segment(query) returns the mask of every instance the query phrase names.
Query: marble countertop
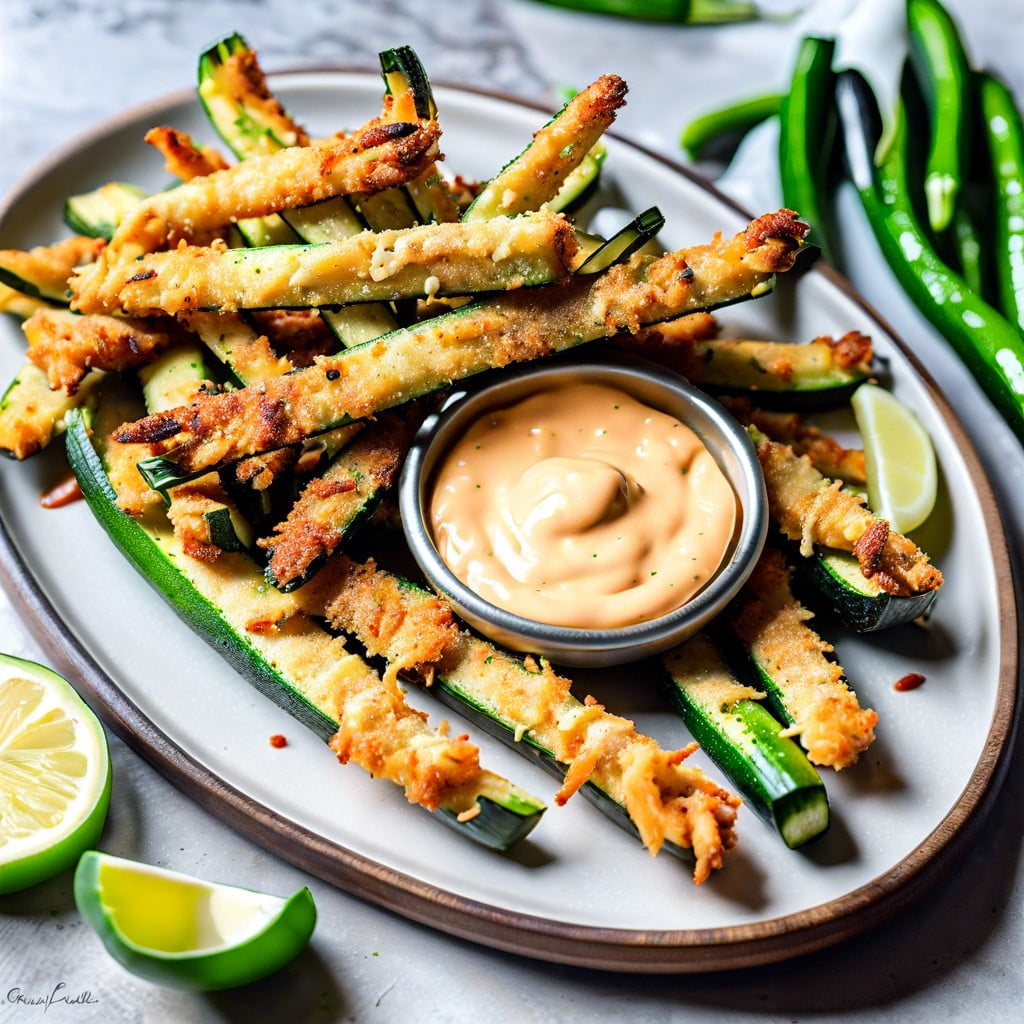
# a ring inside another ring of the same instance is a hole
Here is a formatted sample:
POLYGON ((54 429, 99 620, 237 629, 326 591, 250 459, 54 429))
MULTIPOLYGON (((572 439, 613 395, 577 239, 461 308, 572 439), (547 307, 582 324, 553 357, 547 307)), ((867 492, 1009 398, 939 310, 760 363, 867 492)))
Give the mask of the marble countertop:
MULTIPOLYGON (((200 809, 115 737, 111 743, 118 792, 102 842, 105 850, 282 894, 308 883, 318 904, 319 922, 312 944, 294 963, 270 980, 235 992, 196 996, 152 987, 128 974, 109 958, 75 911, 69 875, 0 901, 0 1020, 95 1021, 521 1021, 812 1020, 909 1022, 941 1019, 1010 1020, 1020 1008, 1015 984, 1024 958, 1024 763, 1018 741, 1003 792, 974 846, 929 896, 882 927, 823 952, 771 967, 697 976, 635 977, 548 965, 472 946, 350 897, 267 853, 200 809), (54 1002, 46 1012, 17 998, 45 996, 55 991, 76 1003, 54 1002)), ((437 80, 471 83, 551 103, 559 86, 583 84, 605 71, 616 71, 635 86, 616 131, 675 159, 679 129, 692 115, 724 101, 782 85, 796 38, 791 20, 709 29, 654 26, 564 12, 527 0, 316 0, 299 6, 276 0, 5 0, 0 38, 0 196, 57 145, 127 106, 185 87, 202 44, 237 27, 258 45, 266 68, 334 64, 372 65, 383 45, 409 42, 437 80)), ((1006 518, 1018 575, 1024 524, 1020 495, 1024 455, 964 369, 912 308, 873 253, 857 209, 844 206, 845 251, 862 253, 848 268, 855 285, 921 353, 977 443, 1006 518)), ((978 61, 999 71, 1024 98, 1024 66, 1019 59, 1024 7, 995 0, 951 0, 978 61)), ((0 649, 45 661, 40 647, 7 598, 0 594, 0 649)))

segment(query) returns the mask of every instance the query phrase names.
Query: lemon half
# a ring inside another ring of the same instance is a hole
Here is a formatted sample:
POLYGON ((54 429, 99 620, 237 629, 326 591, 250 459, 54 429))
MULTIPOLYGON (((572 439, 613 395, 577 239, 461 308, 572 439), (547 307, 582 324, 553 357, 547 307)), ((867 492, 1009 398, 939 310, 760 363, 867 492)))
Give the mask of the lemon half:
POLYGON ((852 396, 852 407, 861 436, 866 458, 868 501, 872 510, 901 534, 914 530, 928 518, 936 502, 938 474, 935 452, 930 437, 915 414, 888 391, 873 384, 862 384, 852 396))
POLYGON ((99 721, 66 680, 52 671, 34 663, 0 653, 0 893, 11 892, 41 882, 74 865, 82 851, 96 844, 106 817, 110 797, 111 773, 107 742, 99 721))
POLYGON ((202 880, 169 870, 90 850, 81 857, 74 881, 75 898, 80 913, 99 935, 109 953, 131 972, 157 984, 178 988, 210 990, 240 986, 264 977, 293 959, 310 939, 317 917, 311 893, 306 887, 285 898, 202 880))

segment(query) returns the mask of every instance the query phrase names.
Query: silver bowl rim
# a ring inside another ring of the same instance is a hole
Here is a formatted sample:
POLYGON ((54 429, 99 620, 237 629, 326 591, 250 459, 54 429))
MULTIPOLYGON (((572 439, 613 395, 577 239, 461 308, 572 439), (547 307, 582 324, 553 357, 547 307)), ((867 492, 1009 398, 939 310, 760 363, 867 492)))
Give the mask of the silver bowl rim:
POLYGON ((695 623, 694 632, 717 615, 749 577, 765 543, 768 526, 768 504, 763 474, 753 442, 743 427, 718 402, 670 370, 624 354, 605 352, 601 360, 554 361, 501 370, 500 374, 457 387, 439 409, 424 420, 408 452, 399 482, 399 504, 404 533, 413 557, 432 585, 447 596, 469 622, 488 635, 515 635, 540 654, 558 655, 574 651, 590 655, 635 648, 638 658, 663 648, 695 623), (719 439, 737 460, 745 493, 736 493, 742 511, 739 536, 713 580, 692 599, 662 616, 623 627, 596 629, 550 625, 512 613, 485 600, 454 575, 436 549, 428 524, 427 491, 436 463, 449 435, 487 410, 513 401, 534 384, 546 385, 555 380, 613 375, 627 392, 636 381, 655 385, 700 411, 720 437, 709 437, 691 423, 715 457, 719 439))

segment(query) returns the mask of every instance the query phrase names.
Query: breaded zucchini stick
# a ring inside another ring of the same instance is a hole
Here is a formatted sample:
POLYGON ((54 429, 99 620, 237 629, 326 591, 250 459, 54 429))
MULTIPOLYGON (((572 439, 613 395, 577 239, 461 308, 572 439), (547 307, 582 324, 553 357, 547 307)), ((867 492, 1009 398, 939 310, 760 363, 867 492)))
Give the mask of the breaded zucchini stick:
POLYGON ((820 473, 806 456, 798 456, 790 446, 773 442, 754 428, 749 428, 765 475, 770 514, 785 536, 800 543, 801 554, 808 558, 816 545, 852 552, 857 558, 863 575, 876 580, 883 590, 896 596, 922 593, 940 588, 943 575, 913 541, 892 530, 888 522, 873 515, 860 496, 843 490, 841 482, 829 480, 820 473))
POLYGON ((289 444, 353 419, 358 419, 486 369, 540 357, 643 325, 746 297, 769 286, 774 274, 791 267, 807 229, 786 210, 757 219, 732 239, 721 239, 656 258, 640 254, 594 278, 576 278, 551 286, 500 294, 317 362, 310 368, 228 394, 201 398, 190 406, 121 426, 116 435, 121 442, 146 445, 153 454, 173 453, 143 469, 158 489, 249 454, 289 444))
POLYGON ((405 415, 387 413, 375 422, 369 424, 355 441, 346 446, 324 473, 308 483, 283 522, 278 524, 271 535, 259 541, 259 546, 268 551, 267 578, 278 588, 287 591, 307 580, 338 548, 354 527, 372 512, 381 493, 394 484, 420 417, 412 413, 405 415))
POLYGON ((166 170, 172 175, 186 181, 228 169, 230 165, 218 151, 211 147, 195 143, 188 133, 166 126, 158 126, 149 130, 144 137, 144 141, 151 145, 164 156, 166 170))
POLYGON ((535 134, 529 146, 486 185, 463 215, 463 220, 470 221, 500 215, 510 216, 537 209, 555 197, 569 172, 576 167, 615 119, 615 113, 625 102, 627 85, 616 75, 603 75, 572 98, 560 112, 535 134))
POLYGON ((70 278, 77 267, 93 264, 107 245, 104 239, 81 236, 72 236, 53 245, 36 247, 29 250, 0 250, 0 278, 7 286, 28 296, 62 304, 67 303, 70 278))
POLYGON ((814 425, 807 423, 799 413, 764 409, 753 406, 748 397, 724 397, 721 401, 744 426, 753 426, 774 441, 789 444, 798 455, 806 455, 817 470, 825 476, 862 488, 866 487, 866 467, 864 451, 860 449, 848 449, 814 425))
MULTIPOLYGON (((70 411, 81 404, 103 377, 102 371, 92 371, 82 380, 74 396, 64 391, 50 389, 45 372, 29 361, 21 368, 0 399, 0 453, 22 461, 44 449, 59 431, 63 430, 64 419, 70 411)), ((141 484, 141 478, 136 469, 134 475, 141 484)))
POLYGON ((386 301, 429 294, 462 295, 548 283, 564 276, 571 268, 578 248, 572 226, 561 214, 539 212, 515 218, 498 218, 474 224, 432 224, 379 232, 368 231, 330 243, 239 249, 220 247, 181 247, 112 266, 90 306, 134 315, 177 314, 201 310, 235 311, 253 309, 332 307, 360 302, 386 301))
POLYGON ((834 650, 806 623, 814 615, 795 599, 790 588, 790 572, 780 551, 766 548, 731 613, 733 628, 761 675, 772 699, 815 764, 841 769, 854 763, 873 740, 877 713, 860 707, 856 694, 847 686, 841 665, 825 656, 834 650))
POLYGON ((684 760, 696 746, 665 752, 654 740, 637 732, 634 722, 612 714, 591 698, 582 703, 570 694, 570 681, 555 674, 546 663, 521 662, 457 626, 449 607, 441 598, 411 586, 370 563, 363 565, 337 555, 313 583, 295 593, 307 611, 320 608, 332 625, 357 637, 370 653, 387 659, 391 672, 406 671, 425 679, 444 680, 456 688, 468 687, 504 719, 515 724, 518 738, 526 733, 567 769, 556 803, 563 804, 585 783, 592 782, 626 809, 648 851, 655 855, 666 840, 693 850, 696 857, 694 877, 698 884, 723 864, 723 856, 735 844, 734 824, 738 800, 684 760))
POLYGON ((635 339, 625 338, 621 345, 639 351, 649 358, 669 366, 692 382, 705 387, 785 391, 796 378, 806 386, 817 379, 834 380, 842 376, 852 381, 865 378, 870 374, 873 349, 870 338, 854 330, 838 338, 820 337, 805 344, 745 339, 720 339, 705 335, 698 325, 685 324, 682 332, 671 323, 650 328, 635 339))
POLYGON ((121 371, 141 366, 166 349, 186 338, 186 332, 172 319, 133 319, 101 315, 76 315, 64 309, 39 309, 22 324, 28 343, 27 357, 46 373, 50 387, 73 394, 90 368, 121 371))
POLYGON ((436 158, 440 129, 435 121, 418 124, 403 123, 371 127, 357 136, 308 147, 292 147, 265 157, 257 157, 218 172, 194 179, 177 188, 150 196, 124 218, 98 262, 72 279, 73 305, 81 312, 103 312, 110 308, 108 275, 118 261, 129 261, 241 219, 261 217, 285 209, 312 204, 337 195, 376 190, 404 183, 436 158))

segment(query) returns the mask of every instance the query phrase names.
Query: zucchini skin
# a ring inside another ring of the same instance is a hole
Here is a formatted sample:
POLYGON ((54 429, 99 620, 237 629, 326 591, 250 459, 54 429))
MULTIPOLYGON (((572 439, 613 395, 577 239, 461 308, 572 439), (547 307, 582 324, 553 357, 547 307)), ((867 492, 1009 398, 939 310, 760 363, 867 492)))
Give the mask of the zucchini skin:
POLYGON ((120 511, 99 455, 91 441, 85 417, 79 409, 70 413, 66 436, 68 460, 91 511, 110 538, 132 565, 167 602, 182 620, 225 658, 231 666, 258 689, 326 742, 336 731, 337 724, 299 692, 232 628, 216 606, 201 594, 167 557, 139 523, 120 511))
POLYGON ((845 381, 813 388, 794 388, 789 390, 766 388, 749 388, 731 387, 700 383, 700 387, 717 396, 736 398, 748 397, 760 407, 768 410, 806 412, 823 411, 848 405, 855 391, 868 378, 864 377, 853 381, 845 381))
MULTIPOLYGON (((89 507, 114 544, 155 590, 167 601, 182 620, 221 655, 245 679, 326 742, 337 731, 338 723, 314 704, 281 675, 226 620, 219 609, 202 595, 166 556, 142 527, 116 507, 115 497, 98 454, 91 441, 85 415, 78 409, 70 415, 67 430, 67 456, 89 507)), ((503 851, 530 833, 539 821, 545 807, 511 793, 506 806, 481 795, 478 799, 480 813, 468 821, 458 821, 456 813, 443 807, 434 812, 437 819, 466 837, 489 848, 503 851)))
MULTIPOLYGON (((827 795, 820 775, 794 740, 782 735, 783 727, 760 702, 752 699, 740 699, 727 706, 713 706, 692 691, 681 672, 681 663, 670 655, 662 657, 666 687, 672 702, 688 729, 704 751, 736 785, 759 816, 777 831, 789 848, 795 849, 823 834, 829 827, 829 809, 827 795)), ((712 646, 712 656, 721 657, 712 646)))
POLYGON ((928 614, 933 606, 938 594, 937 590, 904 597, 895 596, 879 590, 877 594, 866 593, 857 589, 844 575, 841 569, 841 562, 853 563, 848 571, 859 570, 854 559, 842 552, 816 551, 809 559, 796 556, 792 559, 806 583, 813 588, 834 616, 845 626, 857 632, 870 632, 907 624, 928 614))
MULTIPOLYGON (((234 33, 211 46, 201 55, 198 70, 198 96, 212 126, 240 161, 261 153, 272 152, 303 141, 299 134, 301 130, 282 109, 280 115, 263 124, 243 99, 233 98, 228 104, 214 102, 220 68, 228 58, 247 52, 250 48, 242 36, 234 33)), ((341 196, 310 207, 295 209, 270 218, 239 222, 241 233, 250 247, 262 247, 276 243, 264 230, 266 223, 277 223, 291 235, 291 242, 323 243, 351 237, 369 226, 352 205, 347 197, 341 196)), ((381 303, 366 303, 350 308, 322 311, 323 318, 342 346, 349 347, 372 340, 397 328, 398 324, 388 305, 381 303)))
POLYGON ((759 407, 786 411, 830 408, 847 404, 857 388, 871 377, 870 358, 863 357, 855 364, 847 366, 840 363, 827 340, 818 339, 804 344, 734 339, 697 341, 693 357, 682 368, 683 375, 696 385, 715 394, 749 397, 759 407))

